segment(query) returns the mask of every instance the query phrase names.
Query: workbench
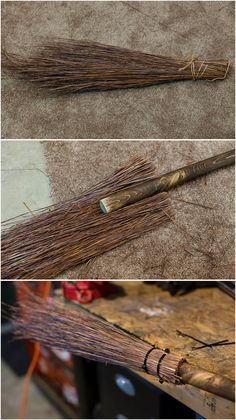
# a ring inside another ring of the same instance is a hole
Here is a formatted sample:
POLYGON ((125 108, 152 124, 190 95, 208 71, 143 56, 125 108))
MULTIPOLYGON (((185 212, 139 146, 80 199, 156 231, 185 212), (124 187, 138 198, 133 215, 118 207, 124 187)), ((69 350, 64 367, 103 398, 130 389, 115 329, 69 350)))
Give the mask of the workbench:
MULTIPOLYGON (((172 296, 155 285, 138 281, 117 281, 113 283, 121 287, 122 293, 112 297, 98 299, 89 304, 82 306, 92 313, 101 316, 108 321, 121 327, 150 343, 163 349, 167 348, 172 352, 176 352, 185 356, 190 363, 194 365, 224 376, 233 380, 235 379, 234 363, 235 345, 224 345, 216 347, 209 347, 192 351, 192 347, 200 344, 191 338, 178 335, 177 330, 192 336, 207 343, 228 339, 231 343, 234 339, 235 322, 234 315, 234 299, 216 287, 208 288, 199 288, 181 296, 172 296)), ((234 403, 222 398, 189 385, 176 385, 165 383, 160 384, 158 379, 145 373, 135 372, 204 417, 218 419, 235 418, 234 403)))

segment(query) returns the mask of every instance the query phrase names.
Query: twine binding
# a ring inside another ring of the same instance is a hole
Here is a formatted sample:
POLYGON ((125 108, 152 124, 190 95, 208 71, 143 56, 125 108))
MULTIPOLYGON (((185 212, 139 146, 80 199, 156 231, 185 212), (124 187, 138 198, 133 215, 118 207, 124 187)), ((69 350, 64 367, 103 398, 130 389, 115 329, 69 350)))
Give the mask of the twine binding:
MULTIPOLYGON (((186 69, 190 66, 193 80, 195 81, 201 78, 207 69, 208 68, 208 64, 205 64, 205 61, 198 60, 197 56, 194 54, 193 53, 189 59, 189 62, 183 67, 182 67, 177 71, 182 71, 186 69), (195 70, 195 61, 197 61, 201 64, 197 72, 195 70), (204 65, 204 67, 201 73, 201 70, 204 65)), ((213 79, 206 79, 207 81, 212 82, 218 80, 224 80, 226 77, 228 73, 230 66, 230 62, 228 59, 228 63, 224 76, 222 77, 216 77, 213 79)))

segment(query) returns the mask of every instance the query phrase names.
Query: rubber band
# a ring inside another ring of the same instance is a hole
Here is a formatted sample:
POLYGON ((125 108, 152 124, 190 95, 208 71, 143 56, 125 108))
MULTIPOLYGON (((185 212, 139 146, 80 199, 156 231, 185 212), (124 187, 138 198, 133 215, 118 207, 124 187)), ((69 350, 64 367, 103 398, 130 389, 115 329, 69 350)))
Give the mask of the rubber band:
POLYGON ((145 356, 144 361, 142 368, 144 369, 147 374, 148 372, 147 367, 146 365, 148 357, 152 351, 156 349, 157 348, 153 347, 149 349, 145 356))
POLYGON ((167 354, 168 353, 164 353, 160 358, 157 365, 157 376, 159 380, 160 383, 162 383, 165 381, 161 378, 160 373, 160 365, 162 361, 167 354))

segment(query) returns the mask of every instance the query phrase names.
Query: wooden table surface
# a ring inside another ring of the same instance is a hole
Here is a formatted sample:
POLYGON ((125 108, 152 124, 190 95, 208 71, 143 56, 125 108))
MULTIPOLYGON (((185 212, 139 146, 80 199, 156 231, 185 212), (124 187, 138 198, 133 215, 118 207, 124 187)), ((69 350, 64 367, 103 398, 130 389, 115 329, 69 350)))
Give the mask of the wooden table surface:
MULTIPOLYGON (((178 335, 176 329, 205 342, 213 342, 225 339, 234 341, 235 322, 234 317, 234 299, 215 287, 209 288, 199 288, 183 296, 173 297, 167 292, 162 290, 154 284, 145 284, 140 281, 116 281, 115 284, 121 287, 124 296, 115 296, 111 298, 104 298, 98 299, 83 307, 95 314, 103 317, 108 321, 124 328, 152 344, 162 348, 169 348, 171 352, 177 352, 186 356, 187 360, 194 365, 235 380, 234 362, 235 346, 231 345, 200 349, 193 351, 191 347, 199 345, 192 339, 178 335)), ((156 378, 144 373, 136 372, 156 386, 165 391, 203 416, 209 418, 234 418, 234 403, 189 385, 177 386, 165 383, 161 384, 156 378)))

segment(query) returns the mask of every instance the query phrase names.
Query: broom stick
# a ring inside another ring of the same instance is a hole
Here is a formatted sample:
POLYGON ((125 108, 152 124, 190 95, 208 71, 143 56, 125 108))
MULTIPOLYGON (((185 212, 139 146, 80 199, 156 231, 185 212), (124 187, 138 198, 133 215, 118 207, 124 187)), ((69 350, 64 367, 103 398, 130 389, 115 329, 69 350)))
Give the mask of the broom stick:
POLYGON ((233 381, 225 377, 194 366, 187 362, 186 358, 179 354, 171 353, 152 346, 148 343, 143 341, 136 336, 132 335, 102 319, 90 314, 87 310, 76 310, 58 302, 48 303, 30 293, 26 299, 20 301, 18 308, 13 308, 12 313, 16 337, 38 341, 45 346, 53 346, 91 360, 113 364, 144 372, 157 377, 161 383, 165 382, 177 385, 188 384, 232 401, 235 397, 233 381))
POLYGON ((88 91, 144 87, 162 83, 184 80, 196 80, 203 79, 211 81, 222 80, 226 77, 230 64, 228 60, 220 59, 199 59, 193 55, 188 59, 164 57, 159 55, 149 54, 118 47, 91 42, 68 39, 56 39, 45 44, 29 57, 14 54, 3 51, 3 67, 11 76, 26 80, 38 87, 56 93, 70 93, 88 91))
POLYGON ((138 181, 150 179, 155 176, 155 168, 151 163, 139 158, 133 158, 129 163, 109 177, 80 196, 68 201, 52 206, 51 211, 45 211, 15 225, 5 229, 2 235, 1 258, 2 279, 49 279, 78 264, 84 263, 90 259, 125 243, 173 219, 174 214, 168 193, 163 193, 154 198, 150 198, 112 215, 104 215, 99 208, 99 200, 105 195, 138 181))
POLYGON ((234 164, 235 160, 235 149, 231 150, 209 158, 186 166, 170 172, 148 181, 142 182, 114 193, 100 200, 99 204, 101 209, 104 213, 109 213, 129 205, 137 202, 154 194, 169 190, 186 182, 194 179, 200 176, 205 175, 215 170, 234 164))

